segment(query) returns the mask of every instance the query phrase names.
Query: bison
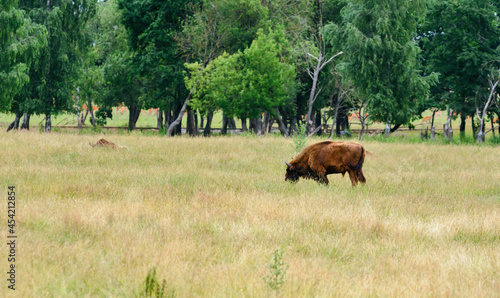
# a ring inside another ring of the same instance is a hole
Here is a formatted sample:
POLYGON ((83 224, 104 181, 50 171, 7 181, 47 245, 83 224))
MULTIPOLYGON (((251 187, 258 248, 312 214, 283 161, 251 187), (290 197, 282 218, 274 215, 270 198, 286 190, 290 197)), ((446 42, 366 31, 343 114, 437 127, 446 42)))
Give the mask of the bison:
POLYGON ((328 185, 329 181, 327 175, 336 173, 340 173, 344 176, 347 171, 354 187, 359 181, 365 184, 366 180, 362 172, 362 168, 365 157, 365 149, 359 144, 347 142, 337 142, 325 141, 308 146, 289 163, 285 160, 287 166, 285 178, 285 181, 295 182, 301 177, 308 179, 313 179, 317 181, 328 185))

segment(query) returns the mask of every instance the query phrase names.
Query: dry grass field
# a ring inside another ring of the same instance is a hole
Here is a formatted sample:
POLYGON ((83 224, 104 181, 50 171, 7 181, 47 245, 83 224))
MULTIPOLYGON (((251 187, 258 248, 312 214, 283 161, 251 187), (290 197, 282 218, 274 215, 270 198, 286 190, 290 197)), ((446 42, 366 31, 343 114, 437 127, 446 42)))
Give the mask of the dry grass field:
POLYGON ((124 150, 89 147, 87 143, 97 141, 101 135, 6 133, 2 130, 0 134, 0 153, 2 198, 0 235, 5 243, 7 236, 7 185, 15 185, 17 192, 16 218, 17 222, 16 292, 7 289, 8 245, 0 245, 0 296, 34 297, 95 296, 142 296, 147 272, 155 267, 158 281, 165 280, 165 296, 188 297, 266 297, 345 296, 420 297, 500 297, 500 146, 386 143, 370 141, 360 142, 375 156, 367 156, 364 167, 367 185, 352 188, 348 176, 331 175, 329 187, 305 179, 293 185, 284 181, 285 165, 283 161, 293 156, 292 141, 279 137, 253 137, 171 138, 139 135, 105 135, 106 139, 129 148, 124 150), (282 248, 283 262, 288 265, 282 286, 276 291, 262 278, 269 275, 272 252, 282 248))

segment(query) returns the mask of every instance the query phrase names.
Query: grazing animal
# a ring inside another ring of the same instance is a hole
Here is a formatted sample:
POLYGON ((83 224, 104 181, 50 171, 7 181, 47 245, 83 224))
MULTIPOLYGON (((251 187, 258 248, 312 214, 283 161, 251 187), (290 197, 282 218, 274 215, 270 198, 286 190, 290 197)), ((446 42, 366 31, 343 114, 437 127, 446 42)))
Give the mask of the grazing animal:
POLYGON ((365 183, 366 180, 363 174, 362 168, 365 157, 365 149, 359 144, 347 142, 337 142, 325 141, 308 146, 304 149, 289 163, 285 160, 287 166, 285 180, 293 182, 297 181, 300 177, 308 179, 313 179, 317 181, 328 185, 329 181, 326 175, 340 173, 344 176, 347 171, 353 186, 360 182, 365 183))
POLYGON ((116 149, 123 149, 127 150, 129 149, 123 146, 119 146, 115 144, 104 139, 100 139, 100 140, 95 143, 96 144, 89 143, 90 146, 95 147, 104 147, 116 149))

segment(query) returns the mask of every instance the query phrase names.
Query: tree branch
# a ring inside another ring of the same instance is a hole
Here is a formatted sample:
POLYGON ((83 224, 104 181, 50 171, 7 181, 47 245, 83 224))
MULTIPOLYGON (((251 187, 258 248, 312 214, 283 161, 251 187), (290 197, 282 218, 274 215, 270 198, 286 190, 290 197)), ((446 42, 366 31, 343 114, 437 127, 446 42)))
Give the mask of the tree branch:
POLYGON ((187 107, 188 102, 194 93, 190 92, 185 101, 175 121, 172 123, 171 124, 168 129, 167 132, 166 136, 169 137, 170 137, 172 132, 177 125, 180 125, 182 118, 187 107))
POLYGON ((332 59, 339 55, 343 54, 343 51, 340 51, 340 52, 331 57, 330 59, 325 62, 320 66, 320 70, 326 65, 330 62, 331 62, 332 59))
POLYGON ((306 138, 308 138, 312 136, 320 130, 322 126, 320 124, 317 128, 316 126, 316 129, 309 134, 306 138))

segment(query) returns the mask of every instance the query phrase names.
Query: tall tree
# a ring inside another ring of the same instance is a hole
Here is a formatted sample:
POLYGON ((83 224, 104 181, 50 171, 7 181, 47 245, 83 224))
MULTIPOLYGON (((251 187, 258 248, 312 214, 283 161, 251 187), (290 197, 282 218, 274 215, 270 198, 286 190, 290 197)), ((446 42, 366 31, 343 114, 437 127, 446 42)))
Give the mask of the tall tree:
POLYGON ((468 0, 447 0, 443 1, 429 1, 427 16, 420 29, 420 42, 426 58, 426 72, 435 71, 440 73, 440 81, 437 88, 433 88, 433 96, 446 103, 451 108, 462 116, 463 124, 460 128, 462 133, 465 129, 465 120, 466 116, 474 117, 477 102, 486 103, 489 93, 488 76, 492 70, 490 62, 494 60, 500 60, 500 38, 500 24, 499 20, 500 6, 499 1, 480 0, 476 1, 468 0))
MULTIPOLYGON (((192 104, 195 108, 201 108, 211 106, 222 109, 229 116, 236 116, 240 118, 255 118, 260 117, 262 113, 267 112, 276 118, 280 117, 277 108, 282 106, 287 99, 294 96, 291 90, 296 90, 293 86, 295 77, 295 71, 293 66, 280 61, 279 55, 281 44, 285 44, 283 30, 272 31, 268 34, 264 34, 262 30, 258 31, 257 37, 252 43, 250 47, 241 52, 230 55, 226 53, 218 57, 208 64, 206 68, 201 67, 197 62, 187 66, 190 71, 189 75, 186 79, 186 83, 192 91, 194 96, 192 104)), ((286 129, 281 125, 282 133, 286 134, 286 129)), ((280 118, 277 122, 282 122, 280 118)))
POLYGON ((48 34, 48 45, 42 52, 41 58, 35 67, 30 70, 30 82, 23 91, 24 100, 29 102, 35 113, 44 114, 46 119, 45 126, 46 131, 51 131, 51 115, 57 114, 63 111, 71 110, 71 96, 73 85, 72 83, 77 74, 77 66, 80 61, 79 56, 89 48, 91 42, 86 34, 85 27, 86 23, 94 15, 97 0, 19 0, 20 7, 29 11, 29 15, 33 21, 46 27, 48 34))
MULTIPOLYGON (((136 90, 140 89, 138 80, 133 77, 131 58, 126 30, 121 21, 121 13, 115 0, 109 0, 105 2, 98 2, 96 15, 88 23, 87 29, 93 42, 92 49, 80 57, 82 61, 79 79, 76 83, 75 105, 77 110, 82 110, 83 105, 91 106, 92 102, 99 107, 97 114, 98 122, 105 123, 107 117, 112 117, 111 108, 121 104, 130 105, 136 102, 129 97, 139 94, 136 90)), ((79 124, 87 117, 77 111, 79 115, 79 124)), ((129 129, 133 129, 137 121, 130 121, 129 129)), ((131 120, 137 120, 133 116, 131 120)))
POLYGON ((163 100, 163 104, 160 109, 170 105, 178 108, 173 110, 179 111, 189 92, 185 88, 182 74, 184 61, 179 53, 179 46, 175 38, 182 27, 182 22, 188 18, 190 4, 199 2, 195 0, 188 2, 180 0, 140 0, 136 1, 118 0, 118 5, 122 12, 123 22, 129 34, 131 50, 135 53, 132 58, 133 66, 132 70, 136 73, 136 77, 141 79, 141 99, 136 98, 138 108, 140 99, 148 107, 158 107, 163 100))
MULTIPOLYGON (((183 31, 177 38, 181 47, 181 51, 186 60, 200 63, 202 68, 206 67, 208 63, 224 52, 230 54, 234 54, 238 51, 243 50, 249 46, 256 35, 257 29, 270 26, 267 21, 268 10, 263 6, 259 0, 202 0, 199 5, 193 5, 193 13, 183 25, 183 31)), ((204 134, 209 135, 214 108, 210 106, 204 106, 200 111, 207 116, 206 128, 204 134)), ((224 114, 223 122, 228 123, 228 113, 224 114)), ((246 118, 242 118, 242 123, 246 122, 246 118)), ((188 116, 193 112, 190 109, 188 116)))
POLYGON ((6 112, 13 111, 16 115, 16 119, 13 124, 13 127, 17 128, 22 111, 18 101, 14 101, 15 96, 21 91, 22 87, 29 82, 29 70, 32 63, 38 59, 41 51, 46 45, 47 32, 44 26, 32 22, 28 15, 22 10, 17 8, 17 0, 5 0, 0 2, 0 54, 0 91, 0 112, 6 112))
POLYGON ((418 20, 422 18, 425 12, 424 0, 409 1, 405 0, 375 0, 369 1, 355 0, 349 2, 343 10, 342 22, 339 27, 335 24, 328 25, 332 43, 341 43, 345 56, 341 68, 345 75, 354 86, 357 96, 365 98, 369 101, 367 107, 371 116, 375 120, 394 124, 392 131, 409 122, 416 111, 417 102, 427 95, 431 81, 435 79, 435 75, 424 77, 420 70, 420 64, 418 57, 420 50, 415 42, 418 20))

